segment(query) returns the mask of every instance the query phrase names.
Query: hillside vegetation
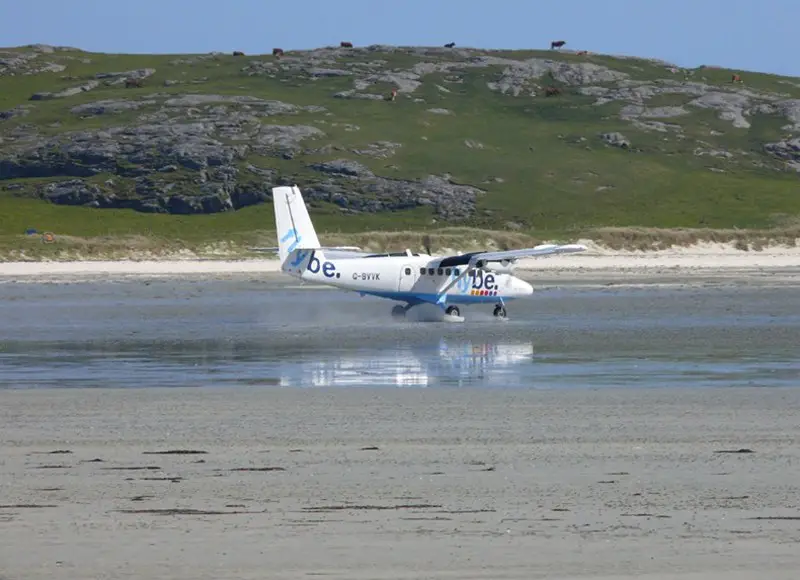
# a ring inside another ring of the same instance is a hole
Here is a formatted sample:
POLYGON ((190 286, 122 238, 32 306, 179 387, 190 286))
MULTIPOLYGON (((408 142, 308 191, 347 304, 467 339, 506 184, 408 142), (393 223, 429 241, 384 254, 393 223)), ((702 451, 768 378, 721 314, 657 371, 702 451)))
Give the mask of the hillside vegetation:
POLYGON ((120 255, 191 251, 211 254, 240 253, 247 245, 275 245, 270 187, 297 183, 303 190, 324 243, 357 243, 373 249, 419 247, 426 232, 439 247, 464 249, 563 239, 591 238, 612 246, 646 247, 704 239, 794 243, 800 228, 800 79, 706 67, 686 71, 659 61, 552 50, 506 51, 472 49, 379 46, 288 51, 281 55, 116 55, 37 45, 0 50, 0 254, 5 257, 120 255), (25 233, 29 228, 56 234, 52 245, 25 233))

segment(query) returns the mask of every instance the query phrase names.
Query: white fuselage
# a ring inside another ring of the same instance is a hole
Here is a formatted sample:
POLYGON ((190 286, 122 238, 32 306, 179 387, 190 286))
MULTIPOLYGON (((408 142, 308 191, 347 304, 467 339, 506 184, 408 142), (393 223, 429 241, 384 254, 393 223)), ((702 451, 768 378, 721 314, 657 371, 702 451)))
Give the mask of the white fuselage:
MULTIPOLYGON (((307 250, 298 252, 287 260, 283 267, 284 272, 305 281, 329 285, 341 289, 406 302, 410 304, 442 302, 441 289, 464 272, 467 264, 448 267, 440 266, 441 258, 424 255, 401 255, 349 258, 326 257, 322 251, 307 250)), ((533 290, 530 284, 508 273, 497 273, 477 268, 448 289, 443 298, 449 304, 494 303, 531 295, 533 290)))

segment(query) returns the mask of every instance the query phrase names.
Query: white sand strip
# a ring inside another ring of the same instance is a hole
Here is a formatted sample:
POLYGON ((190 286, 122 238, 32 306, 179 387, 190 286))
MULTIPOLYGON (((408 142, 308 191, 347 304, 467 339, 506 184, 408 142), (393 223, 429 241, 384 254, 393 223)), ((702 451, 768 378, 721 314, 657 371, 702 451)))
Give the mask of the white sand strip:
POLYGON ((670 269, 687 270, 750 270, 800 268, 800 247, 769 247, 759 251, 751 251, 739 250, 728 244, 702 243, 685 247, 677 247, 656 251, 635 251, 613 250, 601 247, 591 241, 583 240, 579 242, 587 246, 588 251, 572 255, 520 260, 520 269, 557 270, 574 270, 589 269, 626 271, 631 270, 670 269))
POLYGON ((800 509, 800 389, 659 389, 539 391, 432 389, 225 389, 37 390, 0 392, 0 576, 13 580, 103 578, 108 580, 277 578, 502 580, 540 578, 556 579, 795 580, 800 569, 800 509), (151 454, 175 449, 206 452, 201 454, 151 454))
MULTIPOLYGON (((574 272, 585 270, 616 272, 637 272, 645 274, 654 270, 682 272, 751 272, 795 269, 800 273, 800 248, 769 248, 759 251, 742 251, 723 244, 703 244, 654 252, 614 251, 601 248, 591 242, 582 241, 590 248, 585 253, 520 260, 519 270, 532 270, 552 272, 574 272)), ((69 261, 0 262, 0 277, 24 278, 58 277, 66 279, 70 277, 166 276, 235 274, 248 273, 279 273, 279 262, 275 259, 220 260, 202 260, 180 259, 176 260, 69 261)))

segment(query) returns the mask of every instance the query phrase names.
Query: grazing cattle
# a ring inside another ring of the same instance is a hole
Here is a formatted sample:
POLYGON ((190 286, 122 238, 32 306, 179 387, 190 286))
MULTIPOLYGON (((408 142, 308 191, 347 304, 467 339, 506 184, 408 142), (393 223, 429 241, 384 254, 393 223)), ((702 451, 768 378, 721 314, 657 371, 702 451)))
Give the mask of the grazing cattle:
POLYGON ((733 74, 731 80, 732 83, 741 83, 743 82, 740 75, 736 74, 733 74))
POLYGON ((233 56, 245 56, 245 54, 243 52, 239 51, 234 51, 233 54, 233 56))
POLYGON ((552 41, 551 44, 551 49, 563 47, 566 43, 567 42, 563 40, 560 40, 556 41, 552 41))
POLYGON ((397 92, 398 92, 396 88, 393 88, 391 92, 390 99, 388 100, 394 101, 396 100, 397 92))
POLYGON ((273 56, 283 56, 284 52, 285 51, 281 48, 273 48, 272 53, 273 56))
POLYGON ((549 86, 545 88, 545 96, 549 97, 552 96, 561 95, 561 91, 559 87, 549 86))
POLYGON ((343 41, 341 42, 340 43, 340 47, 343 48, 353 48, 353 44, 351 42, 343 41))
POLYGON ((575 53, 577 54, 575 55, 584 56, 589 54, 587 50, 582 50, 575 53))
POLYGON ((455 47, 455 43, 453 42, 451 42, 444 45, 447 48, 453 48, 455 47))
POLYGON ((125 80, 125 87, 127 88, 136 87, 141 88, 143 85, 143 80, 140 78, 136 78, 130 77, 125 80))

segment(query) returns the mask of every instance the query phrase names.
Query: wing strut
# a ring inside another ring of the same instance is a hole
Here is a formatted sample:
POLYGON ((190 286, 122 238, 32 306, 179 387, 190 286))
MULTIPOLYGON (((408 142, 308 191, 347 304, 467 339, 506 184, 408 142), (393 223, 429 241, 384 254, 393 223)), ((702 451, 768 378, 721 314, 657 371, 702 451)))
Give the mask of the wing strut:
POLYGON ((442 302, 443 298, 450 289, 476 269, 475 264, 478 260, 473 257, 466 266, 463 272, 451 280, 443 287, 438 290, 437 302, 442 302))

